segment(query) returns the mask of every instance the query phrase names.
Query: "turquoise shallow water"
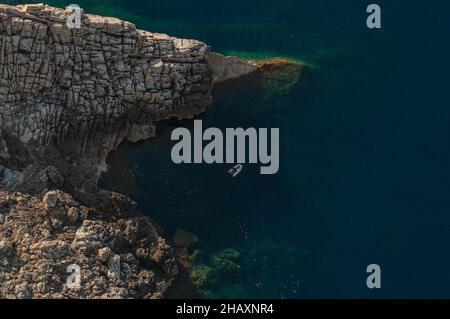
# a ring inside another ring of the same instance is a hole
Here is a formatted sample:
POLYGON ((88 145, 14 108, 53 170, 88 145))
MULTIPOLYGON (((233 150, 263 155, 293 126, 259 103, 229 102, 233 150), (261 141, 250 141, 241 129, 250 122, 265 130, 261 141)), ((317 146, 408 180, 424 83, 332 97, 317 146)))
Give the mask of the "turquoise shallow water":
MULTIPOLYGON (((205 127, 280 127, 280 172, 273 176, 259 176, 258 166, 246 165, 236 180, 227 175, 228 165, 199 165, 177 166, 170 160, 170 131, 177 126, 193 127, 191 122, 169 122, 159 129, 157 138, 137 145, 124 144, 108 158, 113 172, 102 177, 102 186, 127 193, 139 202, 141 210, 159 223, 169 239, 178 228, 195 233, 200 241, 190 249, 200 251, 194 262, 199 286, 206 297, 273 297, 277 298, 344 297, 449 297, 450 278, 449 225, 449 147, 450 119, 448 107, 448 23, 445 14, 450 8, 445 2, 378 1, 383 10, 383 30, 369 31, 365 26, 365 3, 358 1, 288 1, 246 0, 215 3, 208 1, 124 1, 78 1, 86 11, 116 16, 133 21, 142 28, 205 41, 216 51, 254 57, 284 56, 303 60, 311 66, 312 72, 286 95, 269 95, 260 88, 237 84, 215 90, 214 103, 202 118, 205 127), (378 263, 382 268, 382 290, 369 291, 365 284, 367 264, 378 263)), ((64 1, 49 1, 61 5, 64 1)))

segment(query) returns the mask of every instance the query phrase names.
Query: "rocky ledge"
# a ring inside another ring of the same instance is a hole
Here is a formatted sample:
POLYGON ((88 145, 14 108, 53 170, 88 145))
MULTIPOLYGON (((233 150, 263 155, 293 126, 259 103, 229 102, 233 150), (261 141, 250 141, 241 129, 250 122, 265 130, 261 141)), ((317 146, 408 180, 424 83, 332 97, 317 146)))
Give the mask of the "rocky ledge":
POLYGON ((140 216, 135 203, 120 194, 99 190, 97 186, 99 176, 106 167, 105 161, 108 154, 124 140, 135 142, 155 135, 155 123, 170 118, 187 119, 204 112, 212 100, 212 84, 251 74, 277 74, 267 65, 211 54, 207 45, 198 41, 181 39, 136 29, 132 23, 112 18, 81 13, 81 28, 68 28, 66 24, 70 11, 41 4, 14 6, 0 5, 0 298, 163 298, 177 278, 180 268, 173 252, 148 218, 140 216), (67 285, 68 267, 75 264, 80 270, 81 288, 71 288, 67 285))

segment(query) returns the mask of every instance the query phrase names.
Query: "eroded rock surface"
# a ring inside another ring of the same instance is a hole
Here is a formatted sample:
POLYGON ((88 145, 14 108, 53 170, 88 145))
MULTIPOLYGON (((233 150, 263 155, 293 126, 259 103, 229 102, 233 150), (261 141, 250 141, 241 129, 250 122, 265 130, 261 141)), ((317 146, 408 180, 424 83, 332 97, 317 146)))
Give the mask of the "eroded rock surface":
POLYGON ((128 200, 120 196, 112 200, 117 210, 111 210, 106 214, 86 207, 77 202, 69 195, 61 191, 50 191, 45 194, 42 200, 33 196, 0 191, 0 298, 161 298, 178 273, 178 267, 171 249, 159 235, 147 218, 142 217, 126 218, 120 213, 119 202, 128 200), (69 265, 76 265, 80 270, 80 283, 79 288, 66 284, 72 282, 68 270, 69 265))
POLYGON ((204 111, 211 101, 212 76, 208 64, 208 47, 199 41, 178 39, 137 29, 133 24, 113 18, 82 14, 82 28, 69 29, 65 23, 70 12, 41 4, 17 6, 0 5, 0 298, 162 298, 177 277, 178 267, 172 250, 160 236, 150 221, 135 211, 136 205, 122 195, 98 190, 97 183, 108 153, 126 139, 135 142, 155 135, 155 123, 168 118, 190 118, 204 111), (74 264, 81 268, 81 285, 78 290, 67 286, 67 267, 74 264))
MULTIPOLYGON (((105 157, 124 140, 134 142, 154 136, 156 124, 162 120, 191 118, 203 112, 211 102, 212 84, 256 73, 257 78, 270 80, 271 87, 283 83, 295 83, 298 78, 290 72, 301 70, 290 63, 265 64, 210 53, 207 45, 195 40, 186 40, 136 29, 132 23, 83 13, 81 28, 68 28, 66 22, 70 12, 41 4, 10 6, 0 4, 0 298, 163 298, 183 270, 176 261, 173 250, 158 233, 150 220, 136 213, 136 204, 120 194, 98 190, 98 177, 106 168, 105 157), (80 266, 81 286, 77 290, 67 285, 69 265, 80 266)), ((182 237, 183 241, 195 239, 182 237)))
MULTIPOLYGON (((88 175, 100 173, 107 153, 127 137, 134 142, 154 135, 154 122, 170 118, 190 118, 204 111, 211 101, 212 77, 207 63, 208 47, 201 42, 174 38, 137 29, 132 23, 113 18, 82 14, 82 28, 70 28, 65 25, 70 12, 41 4, 17 6, 0 5, 0 164, 12 170, 21 171, 31 164, 51 164, 66 172, 67 167, 59 167, 52 159, 68 157, 73 161, 88 168, 74 171, 88 171, 88 175), (88 166, 98 168, 97 172, 91 172, 88 166)), ((84 189, 83 181, 74 179, 75 188, 84 189)))

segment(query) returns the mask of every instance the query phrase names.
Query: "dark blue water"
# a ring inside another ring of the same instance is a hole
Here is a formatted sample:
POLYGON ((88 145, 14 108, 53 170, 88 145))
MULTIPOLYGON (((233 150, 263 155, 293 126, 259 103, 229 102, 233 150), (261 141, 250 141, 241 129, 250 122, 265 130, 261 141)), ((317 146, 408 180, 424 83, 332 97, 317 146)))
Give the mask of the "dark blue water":
POLYGON ((230 85, 216 90, 214 104, 202 117, 204 127, 280 127, 280 172, 274 176, 260 176, 258 166, 246 165, 236 180, 227 175, 228 166, 189 165, 177 166, 170 159, 170 131, 177 126, 193 127, 191 122, 169 123, 160 129, 158 138, 136 145, 124 145, 110 157, 111 172, 102 182, 105 187, 125 192, 139 202, 141 209, 163 227, 168 238, 179 228, 195 233, 200 239, 190 252, 199 249, 200 255, 192 261, 203 279, 198 286, 207 297, 450 297, 450 171, 448 167, 450 157, 449 40, 449 4, 443 1, 376 1, 382 8, 383 30, 368 30, 365 25, 367 1, 283 1, 247 0, 222 2, 200 1, 135 1, 96 1, 80 3, 89 12, 114 15, 131 20, 142 28, 205 41, 217 51, 257 57, 284 56, 300 59, 311 65, 312 73, 286 95, 269 94, 252 85, 230 85), (382 288, 375 291, 366 288, 366 265, 378 263, 382 270, 382 288))

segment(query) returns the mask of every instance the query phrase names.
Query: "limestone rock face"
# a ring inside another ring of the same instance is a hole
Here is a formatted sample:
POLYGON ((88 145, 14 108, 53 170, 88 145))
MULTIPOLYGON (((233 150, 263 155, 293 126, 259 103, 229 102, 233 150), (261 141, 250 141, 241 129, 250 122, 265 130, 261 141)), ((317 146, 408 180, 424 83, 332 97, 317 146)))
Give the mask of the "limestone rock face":
MULTIPOLYGON (((0 5, 0 164, 12 170, 20 171, 29 165, 41 162, 50 164, 48 151, 56 158, 68 156, 75 161, 79 158, 90 159, 92 165, 102 165, 106 154, 125 138, 134 141, 153 136, 154 122, 170 118, 190 118, 204 111, 211 101, 212 76, 207 62, 209 48, 201 42, 174 38, 166 35, 139 30, 131 23, 112 18, 96 16, 82 13, 80 28, 69 28, 66 23, 71 12, 41 4, 16 6, 0 5)), ((83 185, 76 185, 80 190, 83 185)))
POLYGON ((205 110, 211 101, 212 74, 208 65, 209 47, 198 41, 180 39, 136 29, 133 24, 113 18, 82 14, 80 28, 69 28, 66 23, 71 12, 41 4, 10 6, 0 4, 0 298, 162 298, 177 278, 178 266, 172 250, 160 236, 151 222, 136 211, 136 204, 123 195, 99 190, 96 183, 105 166, 106 155, 125 139, 134 142, 154 136, 156 122, 170 118, 191 118, 205 110), (74 288, 70 283, 71 264, 80 270, 80 288, 74 288))
POLYGON ((86 207, 77 202, 69 195, 61 191, 51 191, 46 194, 43 200, 29 195, 16 194, 0 191, 0 218, 3 222, 0 226, 0 298, 161 298, 178 273, 178 266, 170 248, 158 234, 146 217, 125 218, 118 213, 110 212, 106 214, 86 207), (70 269, 71 264, 79 268, 80 287, 71 286, 70 269))
POLYGON ((225 56, 219 53, 211 52, 209 56, 209 65, 212 70, 213 74, 214 83, 221 83, 226 81, 236 79, 248 75, 255 73, 258 69, 257 64, 251 61, 246 60, 231 56, 225 56))

